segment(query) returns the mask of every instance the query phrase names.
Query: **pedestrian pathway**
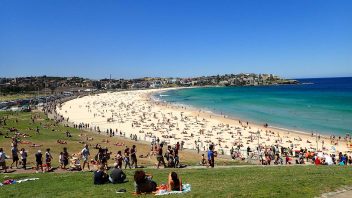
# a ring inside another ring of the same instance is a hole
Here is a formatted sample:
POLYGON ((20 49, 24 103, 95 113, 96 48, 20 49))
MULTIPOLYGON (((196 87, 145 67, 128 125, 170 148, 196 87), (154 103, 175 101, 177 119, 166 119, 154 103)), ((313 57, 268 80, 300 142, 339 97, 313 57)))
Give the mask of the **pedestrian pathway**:
POLYGON ((336 191, 332 192, 330 192, 322 194, 320 198, 351 198, 352 196, 352 187, 346 187, 342 188, 336 191))

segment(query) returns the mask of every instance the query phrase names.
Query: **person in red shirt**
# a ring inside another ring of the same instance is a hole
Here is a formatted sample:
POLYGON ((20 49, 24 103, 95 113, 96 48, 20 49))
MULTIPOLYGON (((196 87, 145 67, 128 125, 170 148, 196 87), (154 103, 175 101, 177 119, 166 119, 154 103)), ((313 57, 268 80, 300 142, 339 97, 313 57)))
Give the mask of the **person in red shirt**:
POLYGON ((317 156, 315 160, 315 165, 320 165, 321 163, 321 161, 318 156, 317 156))

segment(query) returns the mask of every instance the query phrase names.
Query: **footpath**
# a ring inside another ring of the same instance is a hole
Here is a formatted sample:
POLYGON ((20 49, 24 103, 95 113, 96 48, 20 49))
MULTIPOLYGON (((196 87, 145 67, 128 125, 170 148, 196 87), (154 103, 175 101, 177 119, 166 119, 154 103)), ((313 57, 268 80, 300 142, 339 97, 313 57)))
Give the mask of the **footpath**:
POLYGON ((331 192, 326 193, 322 194, 320 198, 351 198, 352 196, 352 187, 345 187, 337 191, 331 192))

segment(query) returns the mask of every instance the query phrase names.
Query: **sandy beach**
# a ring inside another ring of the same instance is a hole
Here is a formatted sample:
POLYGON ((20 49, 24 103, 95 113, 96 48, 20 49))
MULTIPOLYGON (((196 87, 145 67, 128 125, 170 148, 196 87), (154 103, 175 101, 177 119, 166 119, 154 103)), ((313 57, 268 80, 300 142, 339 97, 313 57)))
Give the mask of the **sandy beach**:
POLYGON ((157 138, 170 144, 174 144, 177 142, 184 142, 184 148, 193 149, 207 150, 209 144, 214 143, 218 152, 226 154, 230 154, 231 147, 237 148, 240 144, 242 152, 249 146, 254 151, 259 143, 261 146, 268 147, 275 145, 282 147, 293 147, 293 150, 298 150, 306 148, 311 151, 315 151, 318 142, 318 150, 328 154, 349 151, 346 141, 337 137, 334 140, 326 136, 318 136, 302 132, 294 132, 284 129, 273 128, 262 125, 251 123, 247 123, 246 120, 241 120, 217 114, 186 106, 176 105, 154 100, 151 96, 157 92, 162 92, 167 89, 158 89, 156 90, 141 90, 117 92, 105 93, 87 96, 68 101, 57 107, 57 112, 65 118, 76 124, 82 123, 89 124, 91 129, 96 131, 98 126, 102 133, 106 133, 110 129, 119 135, 122 134, 128 137, 135 134, 139 140, 152 141, 157 138))

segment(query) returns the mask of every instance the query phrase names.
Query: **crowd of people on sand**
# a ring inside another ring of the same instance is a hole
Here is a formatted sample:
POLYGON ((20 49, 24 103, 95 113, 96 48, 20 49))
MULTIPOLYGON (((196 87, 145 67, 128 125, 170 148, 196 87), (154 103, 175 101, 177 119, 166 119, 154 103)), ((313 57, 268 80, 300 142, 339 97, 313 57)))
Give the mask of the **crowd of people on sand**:
MULTIPOLYGON (((195 150, 200 154, 208 151, 210 144, 214 145, 220 155, 231 155, 236 159, 247 160, 246 149, 249 145, 253 151, 251 158, 257 158, 258 163, 260 152, 255 153, 257 145, 265 147, 262 152, 274 145, 281 147, 289 148, 295 151, 301 147, 305 147, 310 151, 316 150, 316 144, 308 134, 294 133, 284 130, 271 128, 268 124, 258 125, 241 120, 225 119, 219 116, 209 114, 202 110, 197 110, 180 105, 169 104, 161 101, 153 101, 148 95, 153 93, 147 91, 141 91, 110 93, 89 96, 68 102, 57 106, 56 112, 62 116, 62 120, 70 120, 78 127, 105 134, 111 137, 116 136, 129 137, 133 140, 151 141, 155 138, 160 138, 164 142, 171 144, 180 143, 182 147, 195 150), (81 123, 81 113, 84 113, 84 119, 87 123, 81 123), (232 147, 239 148, 237 152, 230 152, 232 147)), ((329 137, 313 134, 315 139, 322 145, 320 150, 325 153, 334 153, 336 151, 345 151, 345 147, 350 141, 351 137, 338 137, 331 136, 329 142, 329 137)), ((275 155, 270 157, 267 153, 267 162, 275 161, 275 155)), ((282 160, 286 157, 283 153, 279 153, 282 160)), ((296 156, 290 156, 294 162, 296 156)), ((165 144, 163 148, 168 148, 165 144)))

